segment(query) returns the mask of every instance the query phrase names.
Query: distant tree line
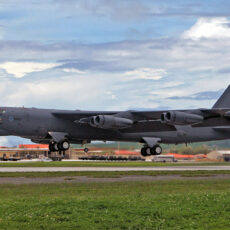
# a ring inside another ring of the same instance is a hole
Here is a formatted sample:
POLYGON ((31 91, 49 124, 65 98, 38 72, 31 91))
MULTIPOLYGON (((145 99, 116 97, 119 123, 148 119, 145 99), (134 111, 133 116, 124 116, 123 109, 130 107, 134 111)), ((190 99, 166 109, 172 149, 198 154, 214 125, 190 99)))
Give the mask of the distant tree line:
MULTIPOLYGON (((187 147, 185 144, 175 145, 170 145, 162 144, 163 150, 164 148, 164 153, 168 153, 170 152, 174 153, 187 154, 206 154, 212 151, 219 149, 230 149, 230 140, 226 140, 222 141, 215 141, 209 142, 195 143, 189 144, 187 147)), ((125 149, 128 150, 140 149, 141 148, 143 144, 138 143, 126 142, 109 142, 105 143, 101 142, 93 142, 92 144, 86 145, 90 148, 94 147, 101 148, 125 149)), ((72 145, 73 148, 82 148, 82 146, 80 145, 72 145)))
POLYGON ((188 145, 190 146, 181 145, 179 146, 172 146, 168 149, 165 149, 164 152, 177 153, 187 155, 204 154, 208 154, 210 152, 214 150, 214 149, 206 145, 198 146, 194 146, 188 145))

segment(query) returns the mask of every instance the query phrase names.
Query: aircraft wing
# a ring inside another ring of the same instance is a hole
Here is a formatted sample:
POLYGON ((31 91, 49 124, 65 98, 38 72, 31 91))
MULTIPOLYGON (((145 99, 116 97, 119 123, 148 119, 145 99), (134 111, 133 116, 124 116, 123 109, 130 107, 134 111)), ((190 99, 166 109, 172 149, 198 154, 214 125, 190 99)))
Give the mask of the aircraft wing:
POLYGON ((202 116, 204 120, 206 119, 218 117, 222 117, 224 116, 230 118, 230 86, 229 86, 215 104, 212 109, 204 109, 188 110, 184 110, 152 111, 153 110, 147 111, 136 111, 132 110, 126 111, 85 111, 78 110, 72 111, 53 111, 53 115, 57 117, 74 121, 77 121, 83 118, 87 119, 93 116, 102 115, 112 115, 116 117, 126 118, 130 119, 134 122, 145 120, 156 120, 160 119, 162 114, 164 113, 171 112, 179 112, 191 114, 194 114, 202 116))
POLYGON ((162 114, 168 112, 182 112, 192 114, 197 114, 201 115, 206 119, 218 117, 224 116, 230 109, 196 109, 194 110, 174 110, 150 111, 131 111, 131 115, 132 114, 137 117, 141 118, 144 120, 156 120, 160 119, 162 114))
POLYGON ((122 117, 131 119, 136 122, 138 121, 147 120, 158 120, 160 119, 162 114, 171 111, 176 111, 195 114, 202 114, 205 120, 211 118, 224 116, 230 109, 197 109, 195 110, 172 110, 152 111, 154 110, 146 111, 136 111, 132 110, 128 111, 82 111, 78 110, 74 111, 56 111, 52 113, 55 117, 61 118, 67 120, 75 121, 79 120, 83 118, 89 118, 93 116, 102 115, 112 115, 118 117, 122 117))
POLYGON ((88 118, 93 116, 102 115, 114 115, 120 112, 112 111, 114 112, 106 111, 85 111, 75 110, 77 111, 72 111, 52 112, 52 114, 56 117, 64 119, 73 121, 80 120, 82 118, 88 118))
POLYGON ((70 120, 74 121, 79 120, 83 118, 89 118, 93 116, 102 115, 113 115, 117 117, 126 117, 132 119, 136 121, 143 120, 155 120, 160 119, 161 114, 167 111, 83 111, 77 110, 79 111, 68 111, 56 112, 56 111, 52 113, 55 117, 61 118, 63 119, 70 120))
POLYGON ((56 111, 52 113, 55 117, 61 118, 66 120, 77 121, 83 118, 87 119, 93 116, 102 115, 112 115, 118 117, 122 117, 131 119, 136 122, 138 121, 147 120, 156 120, 160 119, 162 113, 166 112, 168 111, 151 111, 153 110, 147 111, 136 111, 132 110, 128 111, 82 111, 79 110, 75 111, 66 111, 56 112, 56 111))

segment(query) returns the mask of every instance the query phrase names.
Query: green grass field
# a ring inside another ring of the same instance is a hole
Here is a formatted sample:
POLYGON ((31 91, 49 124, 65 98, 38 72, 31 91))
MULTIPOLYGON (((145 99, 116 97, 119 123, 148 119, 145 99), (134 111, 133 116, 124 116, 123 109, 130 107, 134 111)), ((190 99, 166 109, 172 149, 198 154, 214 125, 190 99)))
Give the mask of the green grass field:
POLYGON ((153 166, 157 167, 158 166, 193 166, 198 165, 198 166, 225 165, 230 165, 230 163, 226 162, 207 162, 179 163, 180 162, 175 163, 171 163, 151 162, 105 162, 97 161, 99 162, 87 161, 68 161, 65 161, 61 162, 10 162, 0 163, 0 167, 149 167, 153 166))
POLYGON ((230 174, 230 170, 224 170, 210 171, 200 170, 198 171, 127 171, 121 172, 123 171, 106 171, 108 172, 100 171, 96 171, 68 172, 0 172, 0 178, 5 177, 15 177, 36 178, 57 177, 72 177, 85 176, 95 178, 117 178, 123 176, 156 176, 179 175, 185 177, 197 177, 204 176, 223 175, 230 174))
POLYGON ((77 229, 140 229, 181 229, 185 230, 204 229, 230 229, 230 180, 206 180, 161 181, 155 182, 102 183, 95 183, 49 184, 9 185, 0 185, 0 229, 5 229, 9 230, 14 229, 77 229))

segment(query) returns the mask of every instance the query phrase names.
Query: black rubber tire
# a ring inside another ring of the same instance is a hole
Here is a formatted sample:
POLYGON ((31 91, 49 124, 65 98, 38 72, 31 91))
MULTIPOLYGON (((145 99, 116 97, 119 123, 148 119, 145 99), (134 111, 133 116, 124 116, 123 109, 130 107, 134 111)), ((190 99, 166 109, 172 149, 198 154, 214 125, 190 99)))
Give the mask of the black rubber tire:
POLYGON ((155 148, 153 148, 155 147, 151 148, 151 155, 156 155, 155 148))
POLYGON ((162 149, 160 145, 156 145, 152 148, 151 149, 151 155, 160 155, 162 153, 162 149))
POLYGON ((58 144, 58 149, 62 151, 67 151, 70 147, 70 146, 69 142, 65 140, 66 141, 63 141, 59 143, 58 144))
POLYGON ((155 155, 161 155, 162 151, 162 149, 160 145, 156 145, 152 148, 154 148, 155 155))
POLYGON ((50 152, 55 152, 59 151, 58 144, 55 142, 53 142, 49 144, 49 148, 50 152))
POLYGON ((144 148, 141 148, 141 155, 144 157, 148 156, 147 155, 146 151, 146 147, 142 147, 144 148))
POLYGON ((151 148, 150 147, 146 147, 146 152, 147 156, 151 156, 151 148))
POLYGON ((151 149, 148 147, 143 147, 141 150, 141 155, 144 156, 142 157, 151 156, 151 149))
POLYGON ((88 148, 84 148, 84 152, 87 153, 88 153, 89 149, 88 148))
POLYGON ((50 152, 54 152, 55 151, 53 147, 53 144, 51 142, 49 145, 49 150, 50 152))
POLYGON ((51 145, 53 145, 54 152, 60 151, 59 150, 58 143, 55 142, 51 145))

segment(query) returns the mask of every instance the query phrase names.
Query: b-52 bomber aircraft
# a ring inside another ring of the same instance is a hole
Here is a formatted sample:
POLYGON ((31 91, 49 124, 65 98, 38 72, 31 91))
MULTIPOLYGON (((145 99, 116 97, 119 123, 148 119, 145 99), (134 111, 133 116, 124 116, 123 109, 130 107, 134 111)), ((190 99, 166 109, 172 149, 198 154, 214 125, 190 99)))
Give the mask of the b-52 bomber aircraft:
POLYGON ((174 110, 164 111, 103 111, 59 110, 30 108, 0 107, 0 136, 17 136, 31 139, 31 142, 49 144, 49 152, 61 151, 65 151, 69 149, 71 143, 81 144, 83 145, 95 140, 108 141, 116 141, 139 142, 144 144, 141 150, 141 156, 158 155, 162 153, 161 143, 174 144, 229 139, 230 137, 230 85, 211 109, 174 110))

